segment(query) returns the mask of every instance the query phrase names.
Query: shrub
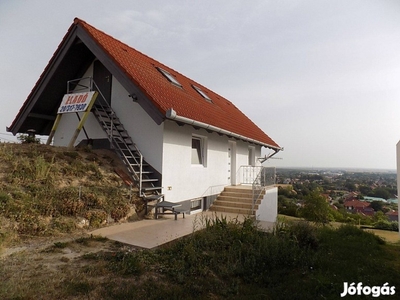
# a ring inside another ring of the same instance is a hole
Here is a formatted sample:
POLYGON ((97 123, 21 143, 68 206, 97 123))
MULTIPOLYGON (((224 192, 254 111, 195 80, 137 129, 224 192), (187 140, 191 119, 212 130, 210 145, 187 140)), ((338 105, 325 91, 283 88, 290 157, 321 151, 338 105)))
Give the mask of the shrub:
POLYGON ((399 231, 398 222, 391 222, 383 220, 379 220, 379 221, 373 224, 373 228, 384 230, 395 231, 399 231))
POLYGON ((31 136, 26 134, 20 134, 17 138, 22 142, 20 143, 27 144, 40 144, 40 138, 36 138, 35 136, 31 136))
POLYGON ((316 228, 309 223, 307 222, 293 222, 288 226, 289 237, 293 239, 300 247, 305 248, 317 249, 319 243, 317 235, 316 228))
POLYGON ((107 219, 107 214, 105 211, 101 210, 90 210, 85 213, 85 218, 89 220, 89 225, 92 227, 97 228, 101 226, 107 219))

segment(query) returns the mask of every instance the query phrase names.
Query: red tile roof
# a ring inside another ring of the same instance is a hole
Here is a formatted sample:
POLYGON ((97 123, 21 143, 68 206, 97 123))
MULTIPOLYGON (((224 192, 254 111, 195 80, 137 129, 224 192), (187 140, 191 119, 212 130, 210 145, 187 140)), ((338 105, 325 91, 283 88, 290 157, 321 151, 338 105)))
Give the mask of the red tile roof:
POLYGON ((246 116, 231 102, 200 84, 190 79, 176 71, 134 49, 105 33, 95 28, 84 21, 76 18, 74 24, 84 29, 92 38, 125 74, 131 81, 135 83, 150 100, 157 109, 164 115, 171 108, 180 116, 217 127, 257 141, 276 149, 280 149, 280 146, 265 133, 246 116), (173 75, 183 87, 178 87, 167 80, 155 67, 160 67, 173 75), (212 101, 211 103, 205 100, 191 85, 199 87, 212 101))
POLYGON ((356 200, 352 200, 348 201, 345 201, 344 204, 345 207, 362 208, 364 208, 370 206, 370 203, 364 201, 356 200))

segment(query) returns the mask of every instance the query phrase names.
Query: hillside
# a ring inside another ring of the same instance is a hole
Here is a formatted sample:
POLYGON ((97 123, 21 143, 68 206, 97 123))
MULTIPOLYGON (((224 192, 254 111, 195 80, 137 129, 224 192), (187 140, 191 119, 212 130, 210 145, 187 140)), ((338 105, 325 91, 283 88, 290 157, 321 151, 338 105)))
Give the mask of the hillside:
POLYGON ((129 217, 135 218, 137 210, 141 209, 141 204, 137 196, 137 190, 128 188, 114 170, 121 169, 120 161, 112 151, 100 150, 80 149, 69 151, 65 148, 34 144, 7 144, 1 143, 0 151, 0 246, 32 236, 55 236, 66 233, 70 234, 124 220, 129 217))

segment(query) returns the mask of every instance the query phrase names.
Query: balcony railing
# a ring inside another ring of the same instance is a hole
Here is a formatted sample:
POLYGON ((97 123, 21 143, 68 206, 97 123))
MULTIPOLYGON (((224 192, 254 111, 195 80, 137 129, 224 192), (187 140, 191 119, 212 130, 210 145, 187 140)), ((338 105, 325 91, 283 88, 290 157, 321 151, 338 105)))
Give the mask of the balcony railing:
POLYGON ((264 187, 267 186, 271 186, 275 184, 275 167, 251 166, 241 166, 238 171, 238 175, 239 183, 242 184, 254 185, 255 183, 264 187))

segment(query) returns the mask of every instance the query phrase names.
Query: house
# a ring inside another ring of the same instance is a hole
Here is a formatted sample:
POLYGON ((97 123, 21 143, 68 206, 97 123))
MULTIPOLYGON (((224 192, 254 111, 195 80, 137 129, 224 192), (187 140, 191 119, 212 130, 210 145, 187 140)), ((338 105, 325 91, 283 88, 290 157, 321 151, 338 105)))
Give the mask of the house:
POLYGON ((373 208, 369 207, 370 205, 370 203, 363 201, 362 201, 355 199, 351 199, 353 200, 348 200, 344 202, 344 207, 345 207, 347 211, 354 213, 359 213, 364 215, 373 216, 375 212, 374 212, 373 208))
POLYGON ((388 211, 385 215, 388 217, 389 221, 394 222, 398 222, 399 214, 398 216, 398 211, 394 210, 389 210, 391 211, 388 211))
MULTIPOLYGON (((208 209, 215 198, 227 186, 253 182, 262 168, 260 161, 262 147, 270 149, 273 155, 283 149, 247 117, 231 102, 220 95, 169 67, 151 58, 81 20, 76 18, 72 24, 12 123, 7 130, 15 134, 34 130, 37 134, 49 136, 55 146, 73 146, 89 144, 96 148, 112 148, 120 155, 143 197, 153 199, 150 194, 163 195, 168 202, 180 203, 194 211, 208 209), (65 95, 81 95, 94 91, 98 92, 96 101, 91 109, 74 113, 62 114, 68 103, 79 102, 78 96, 65 101, 65 95), (251 177, 245 180, 243 173, 251 177)), ((271 187, 266 194, 270 202, 276 202, 277 189, 271 187)))

